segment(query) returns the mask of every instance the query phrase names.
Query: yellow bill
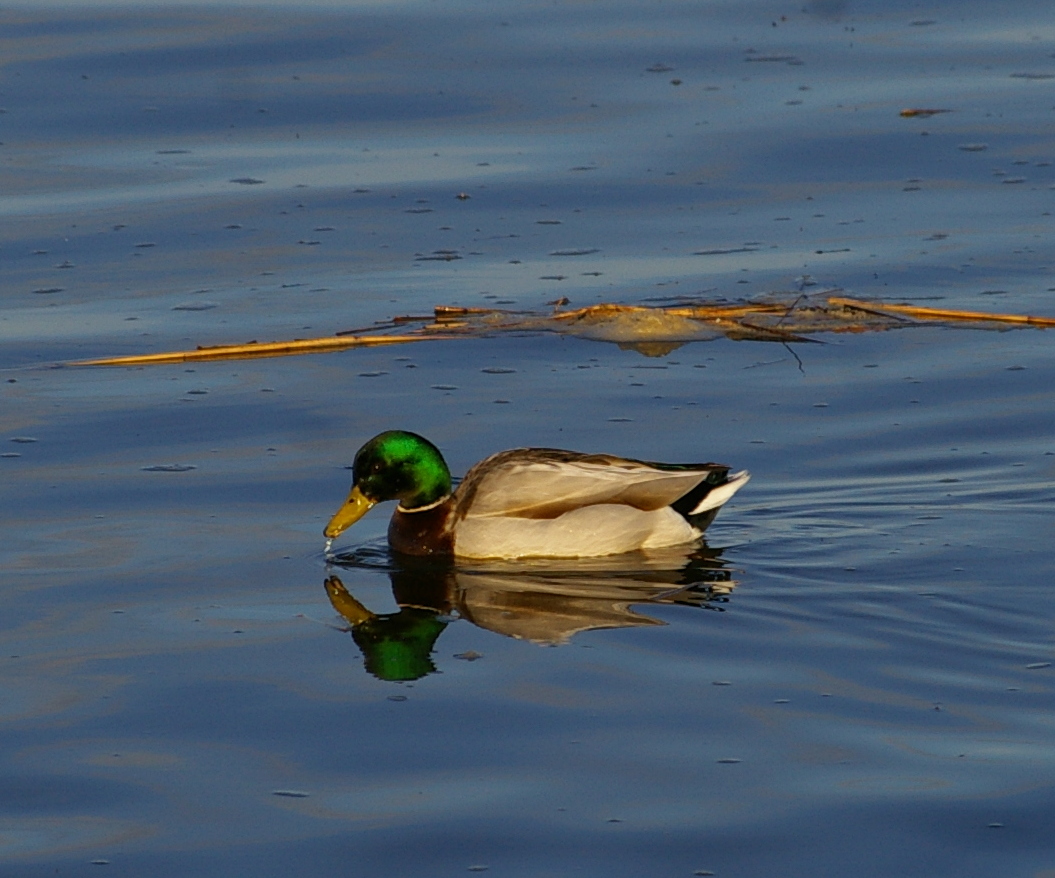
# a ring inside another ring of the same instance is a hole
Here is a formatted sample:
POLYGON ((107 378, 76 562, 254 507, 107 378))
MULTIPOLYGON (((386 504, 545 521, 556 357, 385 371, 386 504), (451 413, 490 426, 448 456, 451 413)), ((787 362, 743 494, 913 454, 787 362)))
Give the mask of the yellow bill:
POLYGON ((348 592, 339 578, 335 576, 329 576, 325 582, 325 587, 331 603, 337 612, 341 615, 354 627, 375 617, 375 615, 348 592))
POLYGON ((364 516, 378 502, 365 496, 354 484, 344 503, 334 515, 324 530, 324 537, 332 540, 364 516))

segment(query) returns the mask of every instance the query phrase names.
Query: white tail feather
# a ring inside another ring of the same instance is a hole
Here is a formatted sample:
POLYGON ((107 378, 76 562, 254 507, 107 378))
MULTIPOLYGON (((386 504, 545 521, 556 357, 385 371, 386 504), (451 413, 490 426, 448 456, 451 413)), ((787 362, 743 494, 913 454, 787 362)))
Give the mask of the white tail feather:
POLYGON ((696 515, 724 505, 750 478, 750 473, 746 470, 728 475, 726 483, 711 490, 689 514, 696 515))

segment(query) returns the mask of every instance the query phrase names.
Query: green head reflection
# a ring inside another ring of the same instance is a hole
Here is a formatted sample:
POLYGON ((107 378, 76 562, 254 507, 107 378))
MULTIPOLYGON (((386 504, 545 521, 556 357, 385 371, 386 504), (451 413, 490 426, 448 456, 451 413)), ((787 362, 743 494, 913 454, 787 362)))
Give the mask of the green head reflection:
POLYGON ((413 681, 437 671, 431 657, 436 640, 447 625, 435 613, 415 608, 403 608, 398 613, 377 615, 352 629, 352 636, 364 655, 366 671, 385 681, 413 681))
POLYGON ((397 613, 377 614, 370 611, 348 592, 338 577, 332 576, 325 581, 326 589, 332 605, 352 626, 352 637, 363 653, 366 670, 379 679, 392 682, 416 680, 436 671, 431 655, 437 639, 447 625, 440 617, 438 610, 419 607, 402 607, 397 613))

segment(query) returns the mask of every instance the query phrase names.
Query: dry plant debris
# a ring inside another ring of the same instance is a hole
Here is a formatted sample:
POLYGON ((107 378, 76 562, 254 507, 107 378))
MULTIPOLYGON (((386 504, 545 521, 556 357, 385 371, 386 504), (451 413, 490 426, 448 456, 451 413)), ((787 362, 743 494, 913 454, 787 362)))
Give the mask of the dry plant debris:
POLYGON ((620 345, 648 356, 664 356, 683 344, 723 336, 735 340, 794 342, 817 342, 810 334, 871 332, 924 325, 968 325, 990 329, 1013 327, 1055 328, 1055 318, 934 308, 855 299, 841 295, 838 289, 810 295, 774 294, 763 301, 739 303, 703 302, 664 307, 606 304, 549 313, 517 312, 498 309, 437 306, 431 316, 401 316, 381 325, 319 338, 203 347, 190 350, 86 360, 73 365, 135 366, 198 361, 257 358, 328 352, 359 347, 488 336, 503 332, 556 332, 620 345), (414 327, 397 335, 393 329, 414 327))
POLYGON ((949 113, 953 110, 946 109, 924 108, 907 108, 900 111, 899 115, 905 118, 928 117, 940 114, 949 113))

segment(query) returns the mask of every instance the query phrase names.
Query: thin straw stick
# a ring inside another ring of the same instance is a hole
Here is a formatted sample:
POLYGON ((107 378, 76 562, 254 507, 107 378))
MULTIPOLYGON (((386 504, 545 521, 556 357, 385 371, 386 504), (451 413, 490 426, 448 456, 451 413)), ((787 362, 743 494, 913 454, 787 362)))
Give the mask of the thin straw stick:
POLYGON ((71 365, 114 366, 125 366, 273 357, 336 351, 356 347, 410 343, 439 338, 440 336, 406 335, 390 335, 386 336, 335 336, 263 343, 201 347, 194 350, 104 358, 76 362, 71 365))
POLYGON ((784 313, 788 311, 788 305, 771 303, 741 305, 710 305, 658 308, 639 306, 611 304, 599 304, 569 311, 565 311, 552 315, 551 319, 559 321, 573 321, 589 316, 602 316, 606 314, 627 313, 664 313, 674 316, 695 319, 725 319, 758 313, 784 313))
POLYGON ((1004 314, 945 309, 871 302, 833 296, 828 299, 829 305, 845 307, 853 309, 883 313, 887 312, 931 320, 954 320, 972 322, 998 322, 1045 327, 1055 327, 1055 318, 1038 317, 1026 315, 1004 314))
POLYGON ((788 305, 776 303, 758 303, 743 305, 709 305, 678 307, 663 309, 670 314, 698 319, 731 318, 762 313, 787 313, 791 310, 788 305))

